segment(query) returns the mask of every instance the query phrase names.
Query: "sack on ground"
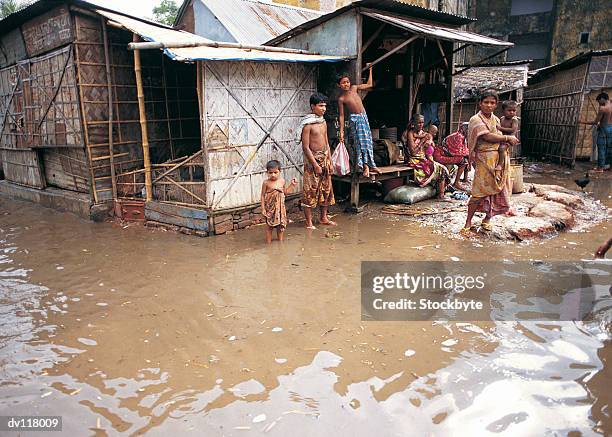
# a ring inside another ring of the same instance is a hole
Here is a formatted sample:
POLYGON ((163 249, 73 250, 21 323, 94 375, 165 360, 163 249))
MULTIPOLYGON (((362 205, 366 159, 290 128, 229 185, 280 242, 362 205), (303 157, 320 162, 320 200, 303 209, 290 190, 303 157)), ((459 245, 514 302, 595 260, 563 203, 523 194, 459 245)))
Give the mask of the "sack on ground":
POLYGON ((340 142, 336 147, 333 153, 331 158, 335 175, 342 176, 347 175, 350 171, 350 165, 348 152, 343 142, 340 142))
POLYGON ((424 187, 420 187, 412 185, 403 185, 392 190, 385 196, 384 201, 385 203, 400 204, 413 204, 434 197, 436 194, 436 189, 429 185, 424 187))

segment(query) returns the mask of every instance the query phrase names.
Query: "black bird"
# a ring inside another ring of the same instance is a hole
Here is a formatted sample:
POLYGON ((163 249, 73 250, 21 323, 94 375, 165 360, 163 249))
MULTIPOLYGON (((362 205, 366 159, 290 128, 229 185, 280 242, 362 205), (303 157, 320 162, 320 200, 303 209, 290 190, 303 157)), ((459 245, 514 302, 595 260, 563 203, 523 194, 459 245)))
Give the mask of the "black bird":
POLYGON ((585 178, 577 179, 574 181, 584 192, 584 188, 590 183, 590 180, 588 172, 587 172, 585 178))

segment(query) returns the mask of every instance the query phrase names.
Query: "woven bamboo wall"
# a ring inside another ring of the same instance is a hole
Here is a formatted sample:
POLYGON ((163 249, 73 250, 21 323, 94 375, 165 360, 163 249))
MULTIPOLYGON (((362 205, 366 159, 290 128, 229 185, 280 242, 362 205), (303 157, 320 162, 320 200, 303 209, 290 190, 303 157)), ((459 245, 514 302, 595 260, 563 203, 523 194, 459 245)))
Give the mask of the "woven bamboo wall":
POLYGON ((209 181, 207 196, 210 205, 215 210, 244 207, 260 202, 261 185, 266 176, 265 164, 272 158, 281 162, 283 176, 287 181, 296 176, 301 183, 301 168, 303 164, 303 153, 296 140, 301 117, 309 113, 309 97, 316 90, 317 68, 307 64, 256 62, 202 62, 204 119, 203 126, 208 163, 207 174, 209 181), (278 119, 277 123, 271 131, 271 137, 266 137, 265 131, 278 119))
POLYGON ((47 54, 21 61, 16 65, 0 70, 0 97, 2 105, 0 132, 0 147, 6 149, 3 154, 6 158, 3 165, 6 178, 12 182, 32 187, 41 188, 50 185, 81 192, 88 192, 87 168, 76 164, 83 161, 82 136, 78 105, 75 73, 71 47, 67 46, 55 50, 47 54), (52 175, 52 178, 45 181, 45 174, 52 175), (49 166, 48 172, 42 173, 49 166), (20 149, 19 153, 13 149, 20 149))
MULTIPOLYGON (((192 153, 201 148, 196 89, 196 71, 194 66, 165 60, 161 51, 142 51, 141 57, 146 116, 152 163, 159 163, 192 153)), ((97 200, 102 201, 112 197, 109 134, 108 88, 102 26, 101 21, 76 14, 77 63, 79 68, 82 108, 88 153, 96 186, 97 200)), ((113 154, 119 197, 140 197, 143 160, 133 53, 127 50, 127 44, 132 41, 132 33, 122 30, 108 27, 108 38, 113 108, 113 154)))
POLYGON ((522 106, 522 119, 523 123, 522 134, 523 151, 528 154, 550 159, 556 162, 573 165, 575 158, 578 127, 577 126, 583 99, 583 92, 588 65, 586 63, 570 69, 556 72, 537 83, 530 83, 524 94, 524 102, 522 106))

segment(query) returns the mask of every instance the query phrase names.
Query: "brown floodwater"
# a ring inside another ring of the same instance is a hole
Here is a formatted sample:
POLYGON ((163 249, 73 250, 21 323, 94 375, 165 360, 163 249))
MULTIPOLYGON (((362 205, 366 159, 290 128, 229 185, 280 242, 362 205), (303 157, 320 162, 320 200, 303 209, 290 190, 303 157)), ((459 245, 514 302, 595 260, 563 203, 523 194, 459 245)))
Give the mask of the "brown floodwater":
MULTIPOLYGON (((92 223, 25 202, 0 199, 0 415, 62 415, 64 431, 50 435, 82 436, 93 435, 319 436, 494 435, 611 435, 612 346, 608 312, 592 322, 377 322, 360 320, 360 260, 447 261, 456 256, 465 261, 489 261, 542 259, 567 261, 591 258, 596 247, 611 233, 609 221, 599 222, 585 232, 567 232, 555 238, 526 244, 479 242, 451 239, 415 222, 367 215, 336 215, 339 227, 326 235, 325 230, 307 231, 297 223, 289 226, 284 244, 265 245, 261 226, 214 238, 191 237, 133 224, 92 223)), ((599 178, 588 187, 605 206, 611 207, 610 178, 599 178)), ((573 176, 561 173, 557 181, 543 175, 539 179, 571 187, 573 176)))

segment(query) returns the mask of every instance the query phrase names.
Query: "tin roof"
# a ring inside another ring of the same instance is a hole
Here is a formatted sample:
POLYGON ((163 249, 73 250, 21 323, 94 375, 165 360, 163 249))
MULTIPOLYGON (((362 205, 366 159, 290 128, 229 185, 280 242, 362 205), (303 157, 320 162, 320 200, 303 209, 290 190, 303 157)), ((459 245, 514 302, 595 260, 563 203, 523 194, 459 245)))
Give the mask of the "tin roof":
POLYGON ((362 14, 370 17, 409 31, 416 34, 437 39, 463 43, 493 46, 513 46, 513 43, 496 39, 471 32, 444 26, 428 24, 412 20, 408 18, 402 18, 383 12, 369 12, 363 11, 362 14))
MULTIPOLYGON (((188 62, 200 60, 247 61, 272 61, 295 62, 336 62, 346 60, 342 57, 282 52, 270 52, 254 49, 200 46, 196 47, 172 48, 163 48, 164 53, 173 60, 188 62)), ((178 44, 184 44, 201 42, 206 43, 213 43, 215 42, 200 36, 142 21, 138 19, 121 14, 110 12, 106 10, 96 9, 97 13, 119 24, 125 28, 141 36, 145 41, 161 43, 170 46, 178 44)))
MULTIPOLYGON (((303 23, 320 17, 324 14, 318 11, 258 0, 196 0, 206 6, 238 43, 249 44, 261 44, 282 34, 303 23)), ((190 0, 185 0, 177 17, 177 23, 190 0)), ((195 16, 196 21, 200 18, 195 16)))
POLYGON ((428 21, 436 25, 440 24, 458 27, 464 25, 471 23, 476 20, 468 17, 434 10, 395 0, 353 0, 352 2, 341 8, 306 22, 266 42, 266 45, 277 45, 295 35, 300 34, 352 9, 359 8, 364 8, 372 12, 387 12, 416 19, 428 21))
POLYGON ((481 91, 488 89, 493 89, 499 93, 503 93, 522 88, 527 86, 527 80, 528 62, 522 61, 522 64, 506 65, 497 65, 472 67, 462 73, 458 74, 453 78, 454 94, 455 100, 468 100, 477 98, 481 91))

